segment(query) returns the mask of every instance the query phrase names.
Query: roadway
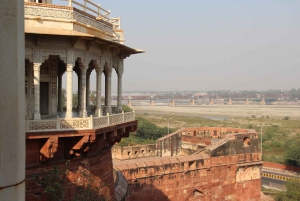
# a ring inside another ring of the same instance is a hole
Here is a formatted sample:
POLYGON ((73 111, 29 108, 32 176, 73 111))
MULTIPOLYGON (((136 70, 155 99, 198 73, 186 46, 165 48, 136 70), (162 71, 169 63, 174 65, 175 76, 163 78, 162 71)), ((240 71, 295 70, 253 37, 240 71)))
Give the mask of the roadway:
MULTIPOLYGON (((286 181, 274 178, 271 178, 262 176, 262 186, 264 187, 276 189, 281 190, 285 190, 285 185, 286 181)), ((263 168, 262 171, 262 173, 264 173, 276 175, 286 177, 298 178, 299 179, 300 177, 297 176, 289 172, 278 172, 281 170, 275 171, 277 170, 271 170, 263 168)))

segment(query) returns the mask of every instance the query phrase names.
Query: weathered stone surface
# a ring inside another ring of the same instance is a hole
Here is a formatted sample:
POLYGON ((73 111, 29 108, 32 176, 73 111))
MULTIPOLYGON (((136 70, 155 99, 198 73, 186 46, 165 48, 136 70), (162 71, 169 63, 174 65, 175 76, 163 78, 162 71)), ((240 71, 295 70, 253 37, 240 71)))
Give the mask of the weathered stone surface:
MULTIPOLYGON (((197 154, 180 156, 180 154, 171 156, 166 156, 159 154, 155 157, 136 157, 135 159, 123 160, 114 160, 114 168, 122 171, 128 182, 129 186, 129 199, 133 201, 136 200, 146 201, 154 200, 165 201, 221 200, 260 200, 261 165, 262 167, 261 154, 257 151, 259 150, 257 133, 252 130, 229 128, 221 128, 205 127, 203 128, 196 128, 184 129, 164 137, 158 140, 156 153, 166 152, 171 150, 167 143, 176 138, 182 140, 186 135, 191 143, 199 143, 199 139, 198 135, 203 135, 204 140, 207 136, 213 138, 215 132, 221 139, 215 144, 206 146, 202 152, 197 154), (252 142, 249 146, 244 143, 246 137, 252 142), (194 142, 192 137, 196 137, 194 142)), ((134 150, 139 150, 136 145, 134 150)), ((129 150, 130 146, 125 148, 129 150)))

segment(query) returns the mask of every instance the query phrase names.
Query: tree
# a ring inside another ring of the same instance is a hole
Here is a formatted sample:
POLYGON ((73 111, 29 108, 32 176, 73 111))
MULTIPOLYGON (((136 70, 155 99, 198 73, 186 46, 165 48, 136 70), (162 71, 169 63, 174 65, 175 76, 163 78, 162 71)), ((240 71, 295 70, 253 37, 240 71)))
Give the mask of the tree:
POLYGON ((289 165, 300 166, 300 136, 299 134, 295 136, 294 136, 285 143, 286 145, 285 162, 289 165))
POLYGON ((59 201, 64 200, 65 195, 65 191, 64 187, 66 186, 66 182, 67 166, 63 168, 59 168, 58 166, 54 166, 42 179, 42 180, 38 182, 41 184, 44 190, 44 193, 46 193, 48 201, 59 201))
POLYGON ((276 196, 276 201, 300 201, 300 182, 296 180, 288 180, 286 184, 286 191, 279 192, 276 196))
POLYGON ((141 117, 137 117, 138 123, 138 127, 136 132, 136 136, 137 136, 144 139, 151 139, 155 140, 167 134, 167 127, 159 127, 156 125, 152 123, 146 119, 141 117))
POLYGON ((97 97, 96 99, 97 95, 96 97, 96 91, 91 91, 90 94, 90 101, 91 105, 95 106, 96 104, 96 103, 97 97))
POLYGON ((73 101, 72 99, 73 103, 73 108, 76 108, 78 105, 78 93, 77 91, 74 95, 73 93, 73 101))
POLYGON ((66 91, 63 87, 62 92, 62 99, 61 97, 62 101, 62 106, 63 108, 66 107, 66 91))
MULTIPOLYGON (((38 181, 42 186, 44 190, 43 192, 46 193, 48 201, 60 201, 64 200, 65 196, 65 188, 68 184, 67 177, 69 166, 68 162, 66 165, 62 167, 54 166, 50 171, 46 173, 42 180, 38 181)), ((74 196, 70 201, 105 201, 107 200, 104 195, 101 194, 101 188, 108 185, 98 179, 93 175, 89 173, 86 169, 82 169, 79 173, 80 173, 80 183, 78 183, 74 196)))
POLYGON ((91 175, 87 170, 84 169, 80 171, 80 175, 83 181, 83 184, 79 184, 76 189, 76 191, 73 199, 71 200, 74 201, 106 201, 106 200, 105 196, 101 195, 100 190, 104 183, 97 180, 95 176, 91 175))

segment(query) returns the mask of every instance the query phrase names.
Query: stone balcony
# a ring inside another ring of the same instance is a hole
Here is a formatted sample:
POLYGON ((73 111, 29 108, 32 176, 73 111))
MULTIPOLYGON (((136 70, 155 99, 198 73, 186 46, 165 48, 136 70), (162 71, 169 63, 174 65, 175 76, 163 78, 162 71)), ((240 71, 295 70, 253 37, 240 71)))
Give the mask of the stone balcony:
POLYGON ((28 2, 24 2, 25 26, 25 33, 45 34, 70 35, 78 36, 95 37, 115 42, 122 43, 125 41, 123 37, 123 30, 120 29, 120 18, 109 18, 105 16, 101 17, 93 15, 85 11, 86 9, 91 10, 90 8, 86 8, 83 10, 70 6, 65 6, 49 4, 38 3, 28 2))
POLYGON ((105 116, 99 117, 95 117, 91 116, 87 118, 58 118, 54 119, 34 120, 26 120, 26 133, 41 132, 66 131, 79 130, 98 129, 119 124, 121 124, 132 121, 135 121, 135 112, 125 112, 127 113, 122 112, 122 113, 110 115, 109 114, 105 116))

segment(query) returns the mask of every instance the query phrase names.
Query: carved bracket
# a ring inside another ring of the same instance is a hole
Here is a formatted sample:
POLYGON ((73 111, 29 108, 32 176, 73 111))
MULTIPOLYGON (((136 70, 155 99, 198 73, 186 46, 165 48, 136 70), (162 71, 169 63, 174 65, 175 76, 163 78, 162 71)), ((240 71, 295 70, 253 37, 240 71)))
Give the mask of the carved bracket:
POLYGON ((54 153, 58 152, 57 151, 58 145, 58 137, 50 137, 43 146, 40 150, 40 161, 45 162, 54 157, 54 153))
POLYGON ((90 147, 91 143, 95 142, 95 136, 86 135, 82 137, 73 147, 70 151, 70 155, 74 155, 74 156, 78 157, 82 155, 85 155, 90 149, 90 147))

